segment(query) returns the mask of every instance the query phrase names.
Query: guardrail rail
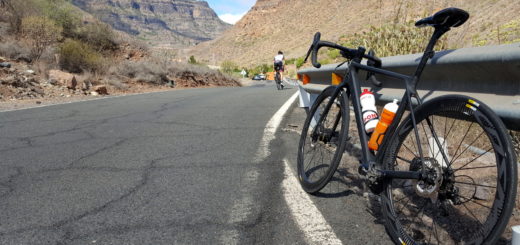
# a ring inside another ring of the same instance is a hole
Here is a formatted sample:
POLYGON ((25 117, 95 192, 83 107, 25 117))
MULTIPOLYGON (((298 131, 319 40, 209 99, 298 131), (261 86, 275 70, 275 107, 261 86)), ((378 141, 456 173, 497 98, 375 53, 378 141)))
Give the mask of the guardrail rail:
MULTIPOLYGON (((520 42, 512 44, 450 50, 436 52, 435 56, 429 61, 422 75, 417 88, 419 95, 426 100, 446 94, 461 94, 470 96, 480 100, 491 107, 502 119, 508 128, 514 130, 520 130, 520 42)), ((332 78, 332 73, 342 76, 347 73, 347 64, 338 67, 339 64, 324 65, 319 69, 313 68, 305 68, 298 71, 300 94, 300 107, 310 107, 317 96, 322 90, 331 84, 332 78), (302 82, 304 76, 307 83, 302 82)), ((382 88, 373 87, 370 82, 363 83, 364 88, 371 88, 377 92, 376 96, 378 103, 386 103, 394 99, 402 99, 404 87, 404 81, 398 80, 383 76, 377 75, 378 80, 384 83, 382 88)), ((413 74, 422 54, 414 54, 410 55, 396 56, 382 58, 382 68, 392 71, 405 74, 413 74)), ((360 77, 367 77, 364 73, 360 71, 360 77)))

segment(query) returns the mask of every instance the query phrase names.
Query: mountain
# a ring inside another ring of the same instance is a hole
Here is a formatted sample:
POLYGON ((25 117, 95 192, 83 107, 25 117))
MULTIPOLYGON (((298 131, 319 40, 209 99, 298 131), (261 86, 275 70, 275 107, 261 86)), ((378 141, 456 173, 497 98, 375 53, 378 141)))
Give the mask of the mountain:
POLYGON ((392 23, 397 20, 403 22, 416 20, 430 15, 441 9, 448 7, 457 7, 468 11, 471 16, 467 23, 447 34, 448 47, 465 47, 480 44, 493 44, 501 42, 500 37, 506 26, 515 25, 516 38, 520 38, 520 19, 517 15, 520 11, 520 5, 517 0, 436 0, 428 1, 404 0, 258 0, 252 9, 236 24, 230 29, 214 40, 200 44, 188 51, 188 55, 194 55, 197 60, 211 64, 219 64, 223 61, 230 60, 241 66, 254 66, 265 63, 270 63, 278 50, 283 50, 287 58, 296 58, 305 55, 315 32, 321 31, 323 40, 338 41, 341 36, 351 36, 355 33, 370 31, 370 26, 379 26, 385 23, 392 23))
POLYGON ((104 22, 110 24, 113 28, 130 34, 136 36, 140 39, 148 42, 151 46, 182 47, 193 45, 216 38, 220 34, 232 26, 223 22, 210 7, 206 1, 188 0, 72 0, 71 2, 83 10, 95 16, 104 22))

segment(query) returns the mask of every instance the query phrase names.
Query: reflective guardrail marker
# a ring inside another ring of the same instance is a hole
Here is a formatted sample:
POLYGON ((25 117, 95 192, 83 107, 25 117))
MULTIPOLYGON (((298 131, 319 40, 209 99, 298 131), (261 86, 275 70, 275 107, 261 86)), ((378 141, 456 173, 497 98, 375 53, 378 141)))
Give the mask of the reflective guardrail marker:
POLYGON ((342 80, 343 79, 341 75, 334 73, 332 73, 332 85, 337 85, 341 84, 342 80))
POLYGON ((301 82, 305 85, 309 83, 310 83, 311 79, 310 78, 307 74, 298 74, 298 80, 303 81, 301 82))

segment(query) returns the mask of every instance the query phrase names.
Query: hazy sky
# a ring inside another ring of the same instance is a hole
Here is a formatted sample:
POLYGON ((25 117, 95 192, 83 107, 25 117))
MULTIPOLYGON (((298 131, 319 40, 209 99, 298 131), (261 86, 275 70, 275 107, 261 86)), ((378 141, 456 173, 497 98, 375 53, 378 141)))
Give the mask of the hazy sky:
POLYGON ((236 23, 241 17, 245 15, 250 8, 255 4, 256 0, 206 0, 209 4, 216 12, 219 17, 224 21, 232 24, 236 23))

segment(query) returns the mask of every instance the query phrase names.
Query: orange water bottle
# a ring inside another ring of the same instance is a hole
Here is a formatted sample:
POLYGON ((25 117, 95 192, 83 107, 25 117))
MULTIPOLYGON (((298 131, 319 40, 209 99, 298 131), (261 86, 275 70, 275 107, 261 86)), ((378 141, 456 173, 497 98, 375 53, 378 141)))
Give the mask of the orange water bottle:
POLYGON ((381 114, 380 119, 370 139, 368 145, 369 149, 374 150, 378 150, 379 145, 382 144, 383 138, 386 131, 389 126, 392 122, 394 118, 398 108, 397 99, 394 99, 394 101, 385 105, 382 113, 381 114))

